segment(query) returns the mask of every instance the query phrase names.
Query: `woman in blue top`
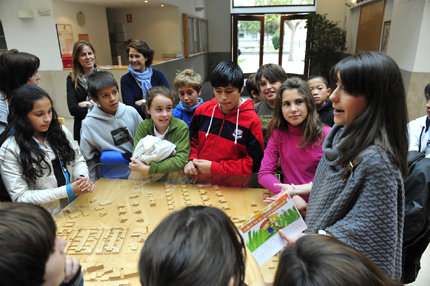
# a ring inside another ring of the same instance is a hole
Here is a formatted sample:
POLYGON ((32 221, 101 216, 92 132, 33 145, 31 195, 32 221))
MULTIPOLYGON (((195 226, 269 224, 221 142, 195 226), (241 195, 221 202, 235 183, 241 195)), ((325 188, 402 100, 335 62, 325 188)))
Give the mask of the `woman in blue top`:
POLYGON ((142 117, 144 120, 145 118, 144 108, 147 90, 152 87, 157 86, 163 86, 170 88, 166 78, 162 72, 155 70, 151 67, 154 52, 145 42, 134 40, 128 46, 127 52, 130 63, 128 69, 129 72, 121 77, 121 92, 123 99, 123 103, 134 107, 142 117))

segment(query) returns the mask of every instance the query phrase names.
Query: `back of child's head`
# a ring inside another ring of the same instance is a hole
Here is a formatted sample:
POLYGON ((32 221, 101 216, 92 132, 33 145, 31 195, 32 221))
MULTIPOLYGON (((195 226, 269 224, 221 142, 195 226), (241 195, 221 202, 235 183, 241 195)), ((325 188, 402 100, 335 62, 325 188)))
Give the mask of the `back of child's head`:
POLYGON ((234 279, 235 285, 241 285, 244 279, 244 263, 245 247, 243 241, 236 228, 227 215, 217 208, 200 206, 192 206, 173 213, 163 220, 150 235, 145 243, 140 257, 139 268, 141 283, 145 286, 198 286, 202 285, 209 286, 227 286, 230 280, 234 279))
POLYGON ((424 96, 428 98, 430 98, 430 83, 428 84, 427 84, 424 90, 424 96))
POLYGON ((45 267, 50 255, 54 250, 56 234, 56 226, 54 221, 50 214, 42 207, 35 205, 20 203, 14 203, 0 202, 0 275, 1 285, 40 285, 44 284, 45 267))
POLYGON ((15 49, 11 49, 0 54, 0 90, 8 97, 12 96, 13 90, 26 83, 30 77, 37 72, 40 64, 39 58, 35 55, 24 52, 20 52, 15 49))
POLYGON ((226 87, 230 86, 236 88, 240 91, 242 90, 244 83, 244 76, 242 70, 238 64, 230 61, 222 61, 216 66, 211 75, 210 80, 212 87, 226 87))
POLYGON ((105 71, 100 71, 98 72, 94 72, 90 74, 87 78, 88 88, 87 93, 93 98, 97 99, 98 97, 98 93, 101 89, 115 86, 118 90, 118 85, 116 80, 112 74, 112 73, 105 71))
POLYGON ((172 100, 172 104, 174 102, 175 92, 171 90, 168 88, 164 86, 156 86, 151 88, 147 91, 146 98, 146 105, 149 109, 150 108, 153 100, 157 95, 160 95, 168 98, 172 100))
POLYGON ((145 65, 148 67, 152 64, 154 52, 154 50, 152 50, 146 42, 138 40, 132 40, 127 46, 127 55, 129 52, 131 47, 132 48, 133 48, 143 55, 143 56, 148 59, 145 61, 145 65))
POLYGON ((247 78, 245 86, 246 88, 247 93, 252 97, 252 92, 256 93, 254 94, 259 94, 260 92, 259 86, 256 80, 256 74, 252 74, 247 78))
POLYGON ((323 286, 327 285, 336 286, 359 286, 363 285, 374 286, 402 285, 398 282, 392 280, 385 275, 372 261, 355 249, 331 236, 313 235, 307 235, 298 239, 294 245, 285 249, 281 254, 273 286, 323 286))
POLYGON ((182 87, 186 86, 190 86, 199 93, 202 87, 202 79, 200 75, 192 70, 193 69, 186 69, 182 71, 177 73, 175 79, 174 78, 174 83, 176 90, 177 90, 182 87))
POLYGON ((259 85, 262 81, 262 77, 266 78, 268 81, 272 82, 279 82, 283 83, 287 78, 287 75, 284 69, 279 65, 271 63, 267 64, 265 64, 260 67, 257 71, 256 76, 256 80, 259 85))
POLYGON ((328 81, 324 76, 320 75, 311 75, 306 79, 306 83, 307 82, 314 79, 318 78, 319 79, 325 84, 326 88, 330 87, 329 86, 328 81))

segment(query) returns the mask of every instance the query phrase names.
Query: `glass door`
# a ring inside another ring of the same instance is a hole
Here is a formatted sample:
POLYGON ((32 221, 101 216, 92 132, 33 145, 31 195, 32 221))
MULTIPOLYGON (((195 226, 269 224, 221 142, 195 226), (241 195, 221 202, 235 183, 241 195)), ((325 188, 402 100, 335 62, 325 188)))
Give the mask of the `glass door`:
POLYGON ((305 59, 307 31, 306 24, 306 15, 291 15, 270 14, 266 15, 257 15, 241 16, 233 15, 233 60, 239 64, 245 74, 248 75, 256 72, 260 66, 264 64, 273 63, 281 65, 288 74, 303 77, 307 77, 308 64, 305 59))
POLYGON ((306 44, 307 32, 305 16, 281 16, 280 43, 281 41, 279 56, 279 63, 289 75, 307 76, 307 65, 305 60, 306 44))
POLYGON ((233 15, 233 60, 238 63, 245 75, 248 75, 256 72, 263 62, 262 52, 263 54, 264 24, 264 16, 241 16, 233 15))

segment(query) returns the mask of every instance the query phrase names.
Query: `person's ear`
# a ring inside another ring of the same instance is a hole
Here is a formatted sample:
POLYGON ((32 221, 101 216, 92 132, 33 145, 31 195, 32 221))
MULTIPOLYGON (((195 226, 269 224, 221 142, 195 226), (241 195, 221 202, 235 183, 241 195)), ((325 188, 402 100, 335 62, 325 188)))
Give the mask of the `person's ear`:
POLYGON ((331 88, 327 88, 327 95, 328 97, 331 93, 331 88))
POLYGON ((145 106, 147 114, 151 115, 149 114, 151 114, 150 111, 149 107, 145 104, 145 106))
POLYGON ((243 91, 244 87, 242 85, 242 87, 239 91, 240 95, 243 91))
POLYGON ((198 97, 200 97, 201 93, 201 88, 200 91, 198 93, 198 97))

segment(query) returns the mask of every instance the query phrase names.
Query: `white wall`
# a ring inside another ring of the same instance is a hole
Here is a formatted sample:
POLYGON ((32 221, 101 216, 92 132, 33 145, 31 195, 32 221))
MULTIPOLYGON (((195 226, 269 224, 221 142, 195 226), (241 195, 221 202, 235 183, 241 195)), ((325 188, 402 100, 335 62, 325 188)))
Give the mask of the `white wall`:
POLYGON ((60 1, 53 1, 52 4, 56 24, 71 24, 73 33, 74 41, 78 41, 78 34, 88 34, 90 40, 96 51, 96 56, 100 65, 111 65, 112 63, 107 24, 106 9, 101 6, 88 5, 80 3, 79 4, 60 1), (76 16, 79 11, 83 12, 85 16, 85 23, 82 27, 77 24, 76 16))
MULTIPOLYGON (((154 50, 154 59, 158 59, 163 58, 163 53, 177 53, 182 51, 181 46, 181 42, 182 36, 180 27, 182 26, 182 20, 179 21, 178 7, 167 6, 163 8, 157 7, 126 9, 108 9, 109 25, 109 31, 114 33, 114 24, 120 23, 125 24, 127 38, 136 39, 144 41, 154 50), (132 23, 126 23, 126 14, 132 14, 132 23)), ((126 61, 123 60, 123 64, 127 64, 126 61)))
MULTIPOLYGON (((401 0, 395 0, 392 14, 391 25, 387 54, 395 60, 401 69, 412 72, 416 71, 414 67, 417 61, 424 61, 428 63, 428 47, 424 57, 417 57, 417 46, 420 40, 420 35, 425 37, 424 33, 429 33, 427 25, 427 31, 422 31, 422 24, 424 8, 427 5, 424 0, 405 1, 401 0)), ((427 39, 430 36, 426 35, 427 39)))
POLYGON ((209 30, 209 52, 230 52, 231 48, 231 28, 230 5, 230 0, 219 0, 215 1, 211 0, 207 0, 207 14, 209 30))
POLYGON ((316 13, 321 14, 327 14, 327 18, 333 22, 337 22, 342 29, 346 28, 345 27, 345 0, 317 0, 317 2, 316 13))
POLYGON ((426 0, 424 9, 423 10, 423 16, 421 24, 419 38, 417 45, 417 49, 414 68, 414 72, 430 72, 430 57, 429 53, 430 49, 429 50, 430 44, 430 0, 426 0))
POLYGON ((41 61, 40 70, 62 70, 62 64, 60 52, 58 44, 57 36, 54 17, 52 10, 51 0, 40 0, 36 1, 30 0, 0 0, 0 18, 2 22, 8 49, 16 48, 16 49, 34 54, 39 57, 41 61), (34 17, 31 19, 17 19, 17 11, 20 9, 32 9, 34 17), (48 16, 40 16, 37 11, 39 9, 50 9, 52 13, 48 16))

